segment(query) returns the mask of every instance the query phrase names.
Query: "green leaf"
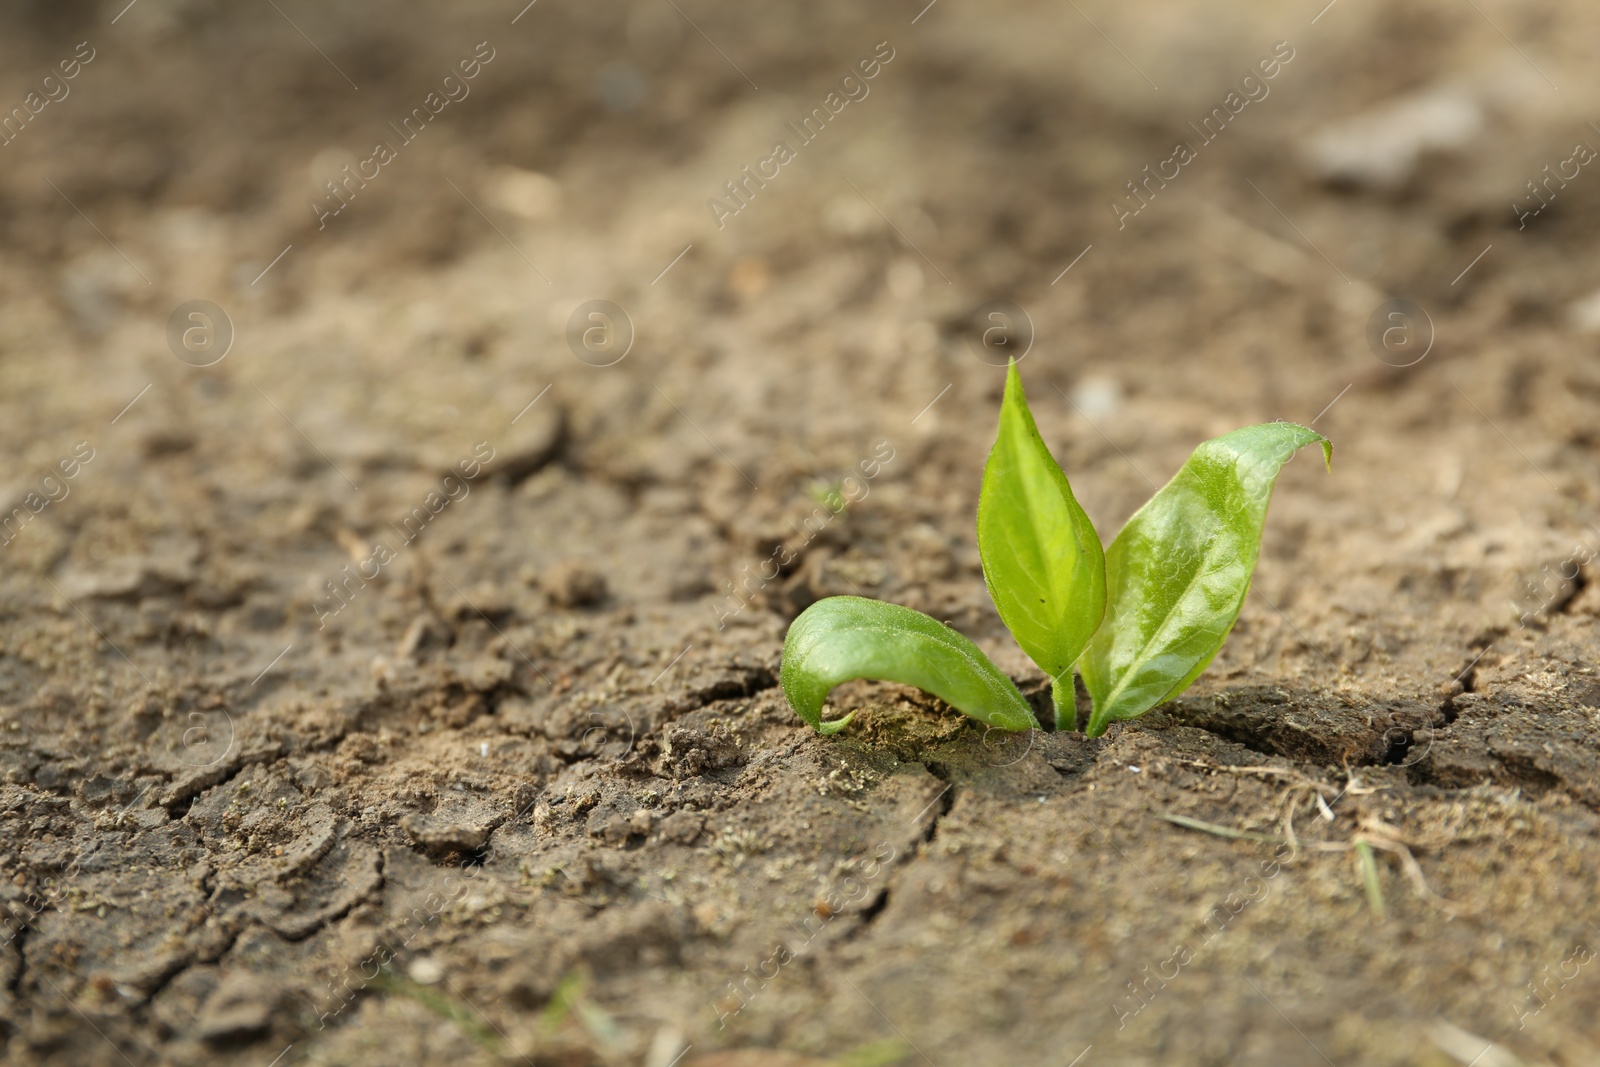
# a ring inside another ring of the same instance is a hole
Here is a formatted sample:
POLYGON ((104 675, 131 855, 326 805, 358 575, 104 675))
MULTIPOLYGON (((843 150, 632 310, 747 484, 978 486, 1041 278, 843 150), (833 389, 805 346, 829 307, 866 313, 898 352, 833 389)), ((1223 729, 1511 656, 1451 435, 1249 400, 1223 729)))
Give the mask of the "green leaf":
POLYGON ((1110 722, 1134 717, 1181 693, 1199 676, 1221 648, 1242 607, 1258 556, 1268 503, 1280 469, 1300 447, 1319 441, 1331 470, 1332 445, 1307 427, 1281 422, 1243 428, 1200 445, 1178 473, 1131 518, 1106 551, 1108 607, 1104 623, 1087 648, 1079 667, 1095 705, 1087 731, 1091 737, 1103 734, 1110 722))
POLYGON ((785 695, 800 717, 826 736, 846 727, 855 713, 824 723, 820 714, 828 691, 842 682, 862 678, 910 684, 933 694, 976 720, 1007 730, 1027 730, 1037 725, 1030 707, 1013 684, 969 639, 942 623, 906 607, 858 597, 838 596, 813 603, 791 624, 785 640, 780 679, 785 695))
POLYGON ((1100 540, 1086 514, 1076 500, 1064 473, 1045 446, 1029 410, 1015 362, 1009 366, 996 440, 985 467, 977 519, 977 539, 988 589, 1002 620, 1031 659, 1052 678, 1058 728, 1075 729, 1075 704, 1070 671, 1101 622, 1106 606, 1106 577, 1100 540))

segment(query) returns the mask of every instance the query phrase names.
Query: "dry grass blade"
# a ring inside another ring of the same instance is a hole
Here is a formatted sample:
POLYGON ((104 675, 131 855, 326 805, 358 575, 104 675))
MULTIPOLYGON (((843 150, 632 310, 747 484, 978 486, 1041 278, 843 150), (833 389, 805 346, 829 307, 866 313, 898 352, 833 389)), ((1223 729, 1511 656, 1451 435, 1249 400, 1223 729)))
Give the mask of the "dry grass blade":
POLYGON ((1250 831, 1239 830, 1181 815, 1168 813, 1155 813, 1158 818, 1186 828, 1230 839, 1269 843, 1284 843, 1285 839, 1279 836, 1250 831))
POLYGON ((1387 912, 1378 869, 1370 843, 1363 839, 1355 839, 1354 846, 1358 863, 1358 870, 1362 878, 1370 908, 1380 922, 1386 920, 1387 912))

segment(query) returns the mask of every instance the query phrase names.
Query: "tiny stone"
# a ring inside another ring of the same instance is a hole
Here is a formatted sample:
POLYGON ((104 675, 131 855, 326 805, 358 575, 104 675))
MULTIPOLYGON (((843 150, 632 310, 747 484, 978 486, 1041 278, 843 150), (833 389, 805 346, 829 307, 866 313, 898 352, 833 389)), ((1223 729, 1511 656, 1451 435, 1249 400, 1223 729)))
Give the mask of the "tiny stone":
POLYGON ((424 956, 413 960, 408 968, 408 973, 411 979, 422 985, 432 985, 437 983, 444 977, 444 969, 438 961, 431 957, 424 956))

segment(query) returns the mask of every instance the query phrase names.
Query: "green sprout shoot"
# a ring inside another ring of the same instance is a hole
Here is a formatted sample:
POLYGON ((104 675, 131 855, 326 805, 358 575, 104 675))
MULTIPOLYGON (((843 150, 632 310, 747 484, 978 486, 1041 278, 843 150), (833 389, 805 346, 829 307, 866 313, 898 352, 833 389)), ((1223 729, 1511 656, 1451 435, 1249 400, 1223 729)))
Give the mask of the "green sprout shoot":
MULTIPOLYGON (((1131 719, 1178 696, 1194 682, 1220 650, 1238 617, 1256 565, 1272 488, 1284 464, 1300 447, 1320 442, 1331 470, 1332 443, 1306 426, 1277 422, 1243 428, 1201 444, 1170 482, 1140 508, 1106 549, 1034 425, 1015 363, 1009 369, 996 440, 985 467, 977 516, 977 537, 986 585, 1002 621, 1033 662, 1051 678, 1056 729, 1077 729, 1073 674, 1075 667, 1094 703, 1086 734, 1100 737, 1113 721, 1131 719)), ((791 624, 785 642, 780 681, 793 709, 823 735, 848 726, 854 713, 826 722, 821 716, 827 692, 844 681, 863 678, 918 686, 980 722, 1006 730, 1026 730, 1037 724, 1030 707, 1012 682, 971 641, 948 626, 910 608, 857 597, 829 597, 810 606, 791 624)))

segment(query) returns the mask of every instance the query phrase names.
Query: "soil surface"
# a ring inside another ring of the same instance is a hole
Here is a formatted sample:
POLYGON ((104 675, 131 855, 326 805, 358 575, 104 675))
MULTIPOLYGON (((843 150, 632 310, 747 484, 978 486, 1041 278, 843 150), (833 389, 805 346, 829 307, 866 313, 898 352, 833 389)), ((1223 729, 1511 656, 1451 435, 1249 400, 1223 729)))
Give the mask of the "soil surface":
POLYGON ((1586 1065, 1600 1063, 1600 677, 1596 677, 1600 476, 1598 112, 1600 9, 1572 0, 908 2, 745 6, 716 0, 339 4, 29 0, 0 15, 0 438, 6 454, 0 587, 0 1040, 13 1064, 701 1065, 1586 1065), (1311 421, 1337 445, 1332 474, 1307 453, 1280 479, 1253 592, 1225 650, 1187 695, 1105 735, 991 733, 916 690, 854 682, 831 697, 855 724, 827 740, 802 726, 775 684, 786 623, 818 597, 855 592, 926 610, 968 634, 1042 703, 1044 680, 1008 638, 984 591, 972 521, 1008 354, 1018 354, 1040 427, 1105 539, 1202 440, 1250 422, 1311 421))

